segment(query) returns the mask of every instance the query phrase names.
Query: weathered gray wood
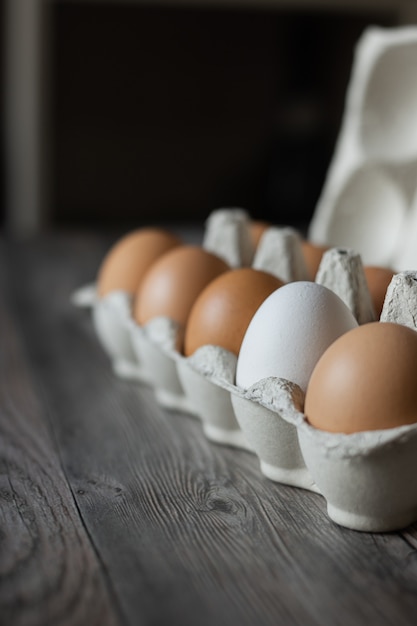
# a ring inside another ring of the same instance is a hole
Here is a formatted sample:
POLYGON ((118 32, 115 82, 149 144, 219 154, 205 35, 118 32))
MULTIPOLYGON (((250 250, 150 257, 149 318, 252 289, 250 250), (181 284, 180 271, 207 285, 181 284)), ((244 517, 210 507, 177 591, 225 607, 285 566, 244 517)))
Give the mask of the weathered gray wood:
POLYGON ((198 421, 157 407, 150 389, 115 379, 107 359, 96 341, 88 312, 73 308, 68 299, 73 289, 91 280, 106 246, 98 237, 52 237, 39 242, 9 245, 8 258, 11 275, 8 296, 14 307, 15 321, 24 332, 29 359, 50 414, 64 469, 86 528, 128 624, 228 625, 243 624, 356 625, 360 624, 397 625, 415 624, 417 608, 417 530, 412 526, 406 532, 376 535, 354 532, 336 526, 326 517, 324 500, 320 496, 270 482, 261 476, 256 459, 250 454, 210 444, 204 437, 198 421))
MULTIPOLYGON (((113 608, 114 598, 103 577, 100 562, 91 545, 60 463, 57 449, 50 432, 44 407, 40 401, 16 323, 16 316, 6 308, 5 298, 6 266, 4 255, 0 255, 0 346, 0 624, 13 626, 82 625, 88 624, 111 625, 121 623, 113 608)), ((14 275, 13 281, 18 280, 18 275, 14 275)))

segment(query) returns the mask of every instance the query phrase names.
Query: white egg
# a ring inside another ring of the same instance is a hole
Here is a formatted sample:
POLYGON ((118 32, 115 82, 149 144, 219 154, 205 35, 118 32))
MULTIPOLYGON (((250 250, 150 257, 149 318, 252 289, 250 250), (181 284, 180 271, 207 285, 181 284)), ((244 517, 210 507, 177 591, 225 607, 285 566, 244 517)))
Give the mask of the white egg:
POLYGON ((305 391, 315 365, 328 346, 344 333, 359 325, 347 305, 333 292, 324 286, 312 282, 300 281, 287 284, 273 292, 261 305, 250 322, 242 343, 237 362, 236 382, 237 386, 246 389, 262 379, 273 376, 287 379, 296 383, 305 391))

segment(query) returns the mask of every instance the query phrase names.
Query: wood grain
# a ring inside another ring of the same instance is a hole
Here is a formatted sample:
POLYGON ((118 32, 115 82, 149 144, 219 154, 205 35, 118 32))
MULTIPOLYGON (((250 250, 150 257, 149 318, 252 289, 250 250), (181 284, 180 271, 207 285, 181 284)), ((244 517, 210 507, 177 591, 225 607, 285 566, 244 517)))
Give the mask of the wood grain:
POLYGON ((229 625, 348 625, 352 624, 414 625, 417 608, 417 530, 413 526, 402 533, 370 534, 350 531, 333 524, 326 515, 324 500, 315 494, 273 483, 261 476, 255 456, 208 443, 197 420, 159 408, 150 389, 116 379, 94 335, 88 311, 76 309, 69 302, 70 292, 91 279, 105 247, 102 238, 53 237, 30 244, 9 245, 7 255, 12 277, 8 290, 18 324, 24 334, 29 358, 48 411, 65 472, 84 523, 127 624, 229 625))
POLYGON ((2 253, 0 277, 2 296, 0 303, 0 582, 0 623, 15 626, 77 624, 113 625, 120 623, 109 599, 110 595, 101 573, 101 567, 81 520, 57 454, 57 450, 49 430, 44 408, 40 402, 15 322, 15 317, 5 306, 7 264, 2 253))

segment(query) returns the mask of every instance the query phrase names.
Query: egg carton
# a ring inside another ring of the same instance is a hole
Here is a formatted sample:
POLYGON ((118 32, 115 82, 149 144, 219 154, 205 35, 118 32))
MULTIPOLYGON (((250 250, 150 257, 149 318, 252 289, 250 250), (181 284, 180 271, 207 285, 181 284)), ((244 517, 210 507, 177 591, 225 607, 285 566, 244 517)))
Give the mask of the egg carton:
MULTIPOLYGON (((190 357, 185 357, 176 350, 179 327, 169 318, 156 318, 141 328, 132 318, 130 298, 117 292, 99 301, 91 286, 74 294, 73 302, 92 307, 95 327, 103 346, 112 357, 115 374, 134 378, 153 386, 157 401, 167 409, 185 411, 201 420, 203 431, 210 441, 247 450, 258 456, 261 472, 269 479, 322 494, 326 498, 329 517, 341 525, 358 530, 383 531, 400 528, 417 519, 417 499, 406 485, 417 459, 415 448, 416 426, 345 435, 324 433, 310 426, 302 412, 304 393, 294 382, 272 377, 264 378, 245 390, 235 384, 237 357, 218 346, 203 346, 190 357)), ((351 249, 333 248, 325 253, 315 280, 338 294, 361 324, 374 320, 375 316, 364 276, 361 256, 351 249)), ((265 231, 257 251, 250 257, 252 268, 265 269, 288 282, 305 278, 306 270, 301 252, 301 239, 292 228, 272 227, 265 231)), ((218 213, 211 218, 210 249, 239 267, 243 262, 242 250, 247 244, 246 230, 249 225, 244 213, 233 212, 225 229, 226 213, 218 213)), ((387 291, 381 321, 392 321, 416 328, 417 292, 417 272, 402 272, 395 275, 387 291)))
MULTIPOLYGON (((184 392, 194 404, 195 413, 202 419, 204 432, 212 440, 242 447, 255 453, 259 459, 261 472, 271 480, 320 493, 326 500, 329 517, 340 525, 360 531, 383 532, 404 527, 417 519, 417 495, 408 478, 417 470, 417 425, 405 426, 378 431, 362 432, 348 435, 323 432, 310 426, 303 412, 304 395, 299 386, 288 380, 270 377, 260 380, 245 391, 235 385, 236 357, 224 349, 214 346, 204 346, 189 358, 176 354, 177 371, 184 392), (241 436, 235 426, 240 426, 241 436), (229 428, 229 436, 224 436, 229 428)), ((416 330, 414 317, 417 309, 417 272, 404 272, 395 275, 388 289, 383 311, 380 320, 404 324, 416 330)))
POLYGON ((397 272, 417 267, 417 129, 415 121, 417 117, 417 26, 394 28, 369 27, 357 43, 351 76, 347 92, 344 114, 333 158, 309 228, 309 239, 318 244, 351 247, 361 254, 364 264, 393 267, 397 272))

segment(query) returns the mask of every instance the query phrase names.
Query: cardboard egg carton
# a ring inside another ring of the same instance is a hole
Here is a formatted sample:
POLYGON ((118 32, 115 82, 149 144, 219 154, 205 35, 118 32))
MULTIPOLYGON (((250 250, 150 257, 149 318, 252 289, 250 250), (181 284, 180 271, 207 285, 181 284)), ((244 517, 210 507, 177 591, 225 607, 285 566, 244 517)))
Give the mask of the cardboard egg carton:
MULTIPOLYGON (((329 516, 337 523, 357 530, 384 531, 402 527, 417 519, 417 497, 408 487, 407 477, 417 468, 417 425, 377 431, 344 435, 321 432, 309 425, 303 413, 304 393, 294 382, 271 377, 259 381, 246 391, 235 384, 237 357, 219 346, 203 346, 187 358, 177 351, 178 325, 167 318, 156 318, 141 328, 132 318, 130 298, 117 291, 99 301, 91 286, 74 294, 74 303, 92 306, 94 324, 100 341, 112 359, 115 373, 145 382, 154 388, 156 400, 167 409, 186 411, 201 420, 204 433, 211 441, 248 450, 258 456, 261 472, 271 480, 321 493, 326 498, 329 516)), ((351 249, 333 248, 324 254, 316 280, 337 293, 361 323, 374 320, 375 316, 364 276, 360 255, 351 249)), ((287 281, 305 278, 306 269, 302 258, 300 237, 293 229, 272 227, 265 231, 251 264, 259 269, 265 269, 287 281)), ((395 275, 387 291, 381 321, 390 321, 416 328, 417 294, 417 273, 409 271, 395 275)), ((230 252, 229 240, 234 240, 235 267, 244 261, 241 251, 247 239, 244 230, 250 228, 247 216, 242 212, 229 215, 234 227, 225 228, 225 212, 210 220, 210 250, 221 255, 223 250, 230 252), (215 230, 223 230, 217 240, 215 230)))
MULTIPOLYGON (((187 362, 188 369, 192 364, 213 388, 211 392, 214 398, 217 387, 229 392, 234 414, 248 445, 259 458, 261 471, 272 480, 321 493, 326 499, 329 517, 338 524, 357 530, 376 532, 389 531, 403 527, 417 519, 417 495, 409 480, 417 469, 417 424, 377 431, 361 432, 350 435, 327 433, 310 426, 303 412, 304 397, 302 391, 295 383, 277 378, 264 378, 247 390, 239 389, 233 382, 234 362, 230 361, 227 370, 225 354, 220 358, 221 350, 212 346, 210 356, 207 347, 201 349, 200 364, 187 362)), ((416 330, 415 313, 417 309, 417 272, 403 272, 394 277, 388 289, 381 320, 404 324, 416 330)), ((357 269, 358 257, 353 252, 332 250, 324 260, 320 273, 328 275, 328 267, 335 267, 334 259, 339 255, 343 262, 338 265, 338 276, 347 287, 342 295, 346 301, 350 301, 353 308, 358 306, 361 284, 350 270, 357 269), (350 269, 345 262, 346 256, 351 259, 350 269)), ((210 401, 209 394, 205 399, 207 412, 210 401)))
MULTIPOLYGON (((204 433, 211 441, 248 450, 258 457, 262 473, 271 480, 321 493, 327 500, 329 516, 338 523, 355 529, 376 531, 397 528, 417 519, 417 506, 404 478, 414 467, 417 426, 348 435, 325 433, 311 427, 303 415, 304 394, 296 384, 286 380, 272 377, 261 380, 247 390, 241 389, 235 384, 237 357, 219 346, 203 346, 190 357, 184 357, 177 349, 178 325, 168 318, 156 318, 142 327, 131 318, 131 295, 116 291, 99 300, 93 286, 88 286, 73 294, 74 304, 92 307, 94 326, 101 344, 111 358, 115 374, 152 385, 157 401, 166 408, 188 412, 201 420, 204 433)), ((217 210, 210 216, 203 244, 237 268, 251 259, 251 266, 268 271, 287 282, 305 279, 307 273, 302 254, 300 237, 292 228, 271 227, 265 231, 256 252, 251 252, 248 243, 249 218, 243 210, 217 210)), ((354 314, 360 324, 375 320, 360 255, 348 248, 332 248, 325 253, 315 280, 337 293, 354 314)), ((394 276, 388 289, 381 320, 404 324, 414 328, 417 306, 417 273, 403 272, 394 276)))
POLYGON ((369 27, 358 42, 346 99, 343 119, 335 151, 323 189, 310 224, 309 237, 314 243, 351 247, 361 254, 364 264, 393 267, 397 272, 417 267, 417 133, 415 121, 417 116, 417 26, 394 28, 369 27))

